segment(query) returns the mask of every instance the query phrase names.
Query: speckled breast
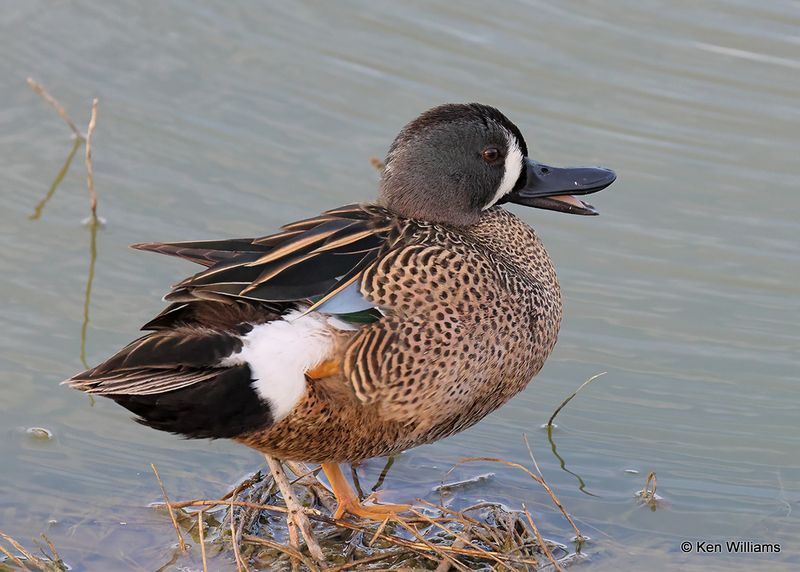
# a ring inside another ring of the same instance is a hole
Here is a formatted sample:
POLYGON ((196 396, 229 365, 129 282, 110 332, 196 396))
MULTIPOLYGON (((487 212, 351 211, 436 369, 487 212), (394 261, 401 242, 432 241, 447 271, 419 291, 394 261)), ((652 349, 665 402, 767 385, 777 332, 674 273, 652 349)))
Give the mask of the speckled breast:
POLYGON ((540 240, 529 226, 501 207, 486 211, 479 223, 463 230, 406 220, 403 244, 393 249, 366 270, 360 280, 363 295, 386 311, 386 317, 345 337, 341 349, 342 374, 328 379, 310 381, 306 395, 290 416, 264 431, 240 438, 249 445, 281 457, 309 461, 352 461, 393 453, 454 434, 476 423, 522 390, 542 366, 556 343, 561 317, 561 298, 554 268, 540 240))

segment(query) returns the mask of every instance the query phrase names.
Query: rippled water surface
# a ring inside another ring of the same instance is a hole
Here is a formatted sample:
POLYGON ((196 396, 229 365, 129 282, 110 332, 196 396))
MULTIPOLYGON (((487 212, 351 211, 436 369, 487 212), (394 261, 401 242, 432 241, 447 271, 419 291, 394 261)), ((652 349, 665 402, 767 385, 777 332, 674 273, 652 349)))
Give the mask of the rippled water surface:
MULTIPOLYGON (((541 373, 522 395, 470 431, 399 456, 385 484, 393 500, 426 496, 461 456, 496 456, 528 462, 522 433, 529 435, 541 469, 591 540, 582 569, 788 570, 800 568, 800 396, 798 389, 800 238, 800 6, 796 1, 573 1, 338 3, 169 2, 6 2, 0 27, 0 295, 0 529, 25 541, 46 531, 75 570, 155 569, 172 559, 174 538, 167 517, 146 507, 161 496, 148 464, 156 462, 173 497, 216 496, 263 463, 258 454, 229 442, 189 442, 139 426, 119 407, 58 386, 57 382, 81 369, 80 338, 89 255, 86 190, 81 151, 39 220, 28 219, 72 148, 67 128, 24 82, 31 75, 44 82, 81 126, 86 124, 92 96, 101 99, 94 153, 100 213, 109 223, 99 232, 86 358, 96 364, 134 336, 139 326, 159 310, 166 287, 192 271, 191 265, 128 250, 129 242, 257 235, 331 207, 375 196, 377 177, 368 157, 382 156, 397 130, 420 111, 444 101, 478 100, 499 106, 523 129, 533 156, 550 164, 605 164, 618 170, 619 182, 592 200, 603 216, 584 218, 512 207, 542 235, 558 268, 566 303, 559 345, 541 373), (681 541, 743 539, 781 544, 779 555, 681 554, 681 541), (604 370, 560 415, 554 441, 568 469, 583 479, 588 496, 552 453, 542 426, 556 406, 585 379, 604 370), (637 505, 634 495, 655 470, 664 505, 654 512, 637 505), (46 427, 53 438, 40 439, 25 430, 46 427)), ((511 468, 461 466, 450 479, 494 471, 494 477, 463 492, 472 500, 486 499, 533 507, 546 537, 568 543, 570 532, 539 488, 511 468)), ((383 463, 376 459, 361 470, 367 480, 374 480, 383 463)))

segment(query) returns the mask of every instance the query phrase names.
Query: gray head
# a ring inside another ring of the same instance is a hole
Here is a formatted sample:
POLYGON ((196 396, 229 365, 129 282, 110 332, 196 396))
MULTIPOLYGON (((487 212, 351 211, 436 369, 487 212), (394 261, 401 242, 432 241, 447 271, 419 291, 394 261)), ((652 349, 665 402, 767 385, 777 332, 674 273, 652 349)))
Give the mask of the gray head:
POLYGON ((511 202, 577 214, 597 214, 591 206, 565 193, 586 194, 605 188, 614 180, 614 173, 608 169, 590 168, 559 169, 538 164, 528 159, 527 145, 519 129, 496 108, 480 104, 446 104, 428 110, 403 128, 390 147, 380 185, 381 203, 391 210, 405 217, 458 226, 477 223, 482 213, 496 204, 511 202))

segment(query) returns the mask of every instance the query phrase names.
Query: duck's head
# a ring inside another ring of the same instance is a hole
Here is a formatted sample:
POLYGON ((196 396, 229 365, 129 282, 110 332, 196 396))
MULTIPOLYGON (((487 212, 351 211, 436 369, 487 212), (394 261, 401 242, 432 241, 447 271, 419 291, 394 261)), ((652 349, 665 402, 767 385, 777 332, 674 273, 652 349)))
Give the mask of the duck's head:
POLYGON ((520 130, 498 110, 490 106, 474 104, 446 104, 428 110, 403 128, 389 149, 380 186, 382 203, 391 210, 406 217, 459 226, 477 223, 483 212, 495 205, 509 202, 572 214, 595 215, 597 210, 576 197, 599 191, 611 184, 617 176, 610 169, 595 167, 577 167, 559 168, 542 165, 528 158, 528 149, 520 130))

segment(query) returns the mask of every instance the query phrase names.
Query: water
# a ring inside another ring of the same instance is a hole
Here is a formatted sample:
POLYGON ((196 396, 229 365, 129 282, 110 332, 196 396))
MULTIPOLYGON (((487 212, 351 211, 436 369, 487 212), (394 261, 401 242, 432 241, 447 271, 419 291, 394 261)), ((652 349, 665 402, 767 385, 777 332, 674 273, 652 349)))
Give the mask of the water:
MULTIPOLYGON (((148 464, 155 462, 174 498, 218 495, 262 463, 258 454, 228 442, 189 442, 136 425, 122 408, 57 386, 58 381, 81 369, 80 334, 89 258, 88 210, 81 151, 39 220, 28 219, 72 147, 62 121, 24 83, 29 74, 45 83, 82 127, 86 125, 92 96, 101 99, 94 151, 99 211, 109 224, 99 232, 86 355, 95 364, 135 336, 137 328, 161 308, 160 296, 192 266, 126 249, 131 242, 266 234, 285 222, 375 195, 377 176, 368 157, 382 155, 399 127, 422 110, 445 101, 477 100, 501 107, 525 132, 532 155, 549 164, 603 163, 617 170, 620 180, 593 201, 603 216, 591 219, 513 208, 540 231, 556 263, 564 290, 565 315, 560 342, 542 373, 521 396, 465 434, 400 455, 385 483, 391 500, 428 496, 459 457, 489 455, 527 462, 522 433, 528 434, 543 472, 591 540, 585 569, 783 570, 800 568, 800 483, 798 405, 800 173, 800 6, 790 0, 759 3, 729 0, 686 2, 593 0, 589 2, 422 3, 274 3, 268 8, 244 2, 145 4, 134 2, 7 2, 0 28, 0 208, 2 320, 0 374, 0 529, 25 541, 46 531, 75 570, 154 569, 171 560, 174 540, 167 517, 146 507, 161 496, 148 464), (680 542, 740 539, 781 544, 779 555, 681 554, 680 542), (560 413, 554 439, 567 468, 581 477, 592 496, 582 493, 576 478, 561 469, 540 426, 560 402, 590 375, 607 370, 560 413), (664 506, 653 512, 634 500, 649 471, 655 471, 664 506), (44 427, 52 437, 26 430, 44 427)), ((477 464, 459 467, 448 479, 496 474, 463 494, 533 508, 546 537, 567 543, 571 534, 540 489, 515 470, 477 464)), ((376 459, 361 471, 371 483, 384 463, 376 459)))

